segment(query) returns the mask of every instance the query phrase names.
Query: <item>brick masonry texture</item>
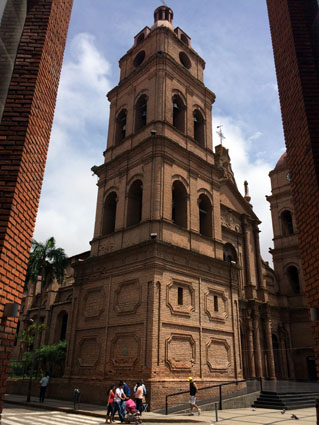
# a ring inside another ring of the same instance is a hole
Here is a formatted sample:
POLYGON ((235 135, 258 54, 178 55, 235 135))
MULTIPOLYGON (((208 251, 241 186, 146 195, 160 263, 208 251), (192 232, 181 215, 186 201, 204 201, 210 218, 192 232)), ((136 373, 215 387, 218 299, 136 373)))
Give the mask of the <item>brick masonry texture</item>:
POLYGON ((27 17, 19 46, 0 128, 0 322, 0 366, 1 370, 0 383, 1 410, 8 372, 8 366, 16 329, 17 319, 3 317, 4 305, 9 302, 21 302, 26 270, 40 195, 55 106, 66 38, 73 0, 30 0, 28 4, 27 17))
MULTIPOLYGON (((314 38, 318 30, 318 4, 316 0, 267 0, 280 99, 289 169, 291 177, 293 199, 297 225, 307 298, 309 307, 318 307, 319 299, 318 275, 319 271, 319 198, 318 175, 319 139, 319 101, 318 66, 318 39, 314 38)), ((318 359, 319 333, 318 322, 312 325, 316 355, 318 359)))

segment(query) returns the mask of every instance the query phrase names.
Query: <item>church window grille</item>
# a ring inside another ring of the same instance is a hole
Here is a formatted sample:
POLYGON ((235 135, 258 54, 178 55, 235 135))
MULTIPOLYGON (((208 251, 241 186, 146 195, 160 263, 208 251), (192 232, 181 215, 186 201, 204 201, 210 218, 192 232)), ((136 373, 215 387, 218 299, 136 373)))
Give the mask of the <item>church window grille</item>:
POLYGON ((200 111, 199 110, 195 110, 193 115, 194 131, 194 138, 203 148, 205 144, 204 139, 205 139, 204 132, 204 127, 205 129, 204 123, 204 119, 200 111))
POLYGON ((140 223, 142 216, 142 205, 143 189, 141 180, 136 180, 131 186, 129 190, 128 197, 127 220, 127 226, 131 226, 140 223))
POLYGON ((186 131, 185 130, 185 107, 183 102, 179 96, 175 95, 173 98, 173 126, 182 132, 186 131))
POLYGON ((116 214, 117 198, 116 194, 115 192, 111 192, 107 197, 104 204, 103 220, 102 233, 103 235, 107 235, 113 233, 115 229, 116 214))
POLYGON ((212 235, 212 207, 210 201, 207 196, 202 194, 199 198, 198 202, 199 210, 199 222, 200 234, 207 237, 211 237, 212 235))
POLYGON ((187 192, 183 184, 179 181, 175 181, 173 185, 172 192, 172 219, 173 223, 182 227, 187 228, 187 192))

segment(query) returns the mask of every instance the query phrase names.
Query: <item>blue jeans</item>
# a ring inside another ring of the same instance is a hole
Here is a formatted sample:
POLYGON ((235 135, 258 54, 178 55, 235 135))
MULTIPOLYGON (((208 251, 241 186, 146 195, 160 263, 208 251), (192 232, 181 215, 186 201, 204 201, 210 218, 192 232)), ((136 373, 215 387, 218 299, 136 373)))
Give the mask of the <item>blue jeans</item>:
POLYGON ((125 416, 126 410, 125 412, 126 406, 126 402, 124 401, 118 402, 120 401, 115 401, 114 404, 114 416, 117 410, 118 411, 119 417, 121 422, 124 422, 125 416))

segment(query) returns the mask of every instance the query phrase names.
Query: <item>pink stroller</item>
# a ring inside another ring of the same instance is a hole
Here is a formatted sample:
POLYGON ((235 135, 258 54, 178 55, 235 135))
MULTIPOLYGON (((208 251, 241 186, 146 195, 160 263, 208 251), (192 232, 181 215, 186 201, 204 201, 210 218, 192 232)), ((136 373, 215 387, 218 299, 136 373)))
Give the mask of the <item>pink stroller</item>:
POLYGON ((133 423, 138 424, 142 424, 142 421, 140 417, 140 412, 136 409, 136 405, 134 401, 131 399, 127 400, 126 401, 126 410, 127 414, 125 419, 125 423, 129 423, 127 424, 133 423))

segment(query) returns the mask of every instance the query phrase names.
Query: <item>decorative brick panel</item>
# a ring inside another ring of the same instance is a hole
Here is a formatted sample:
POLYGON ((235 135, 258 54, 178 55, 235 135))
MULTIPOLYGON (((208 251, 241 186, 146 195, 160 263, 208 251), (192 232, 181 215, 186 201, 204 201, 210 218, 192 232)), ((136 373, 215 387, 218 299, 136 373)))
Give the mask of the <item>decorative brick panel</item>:
POLYGON ((18 50, 0 128, 0 300, 0 365, 1 369, 0 384, 1 401, 5 391, 9 361, 18 319, 3 319, 3 312, 5 303, 14 301, 20 304, 31 243, 37 212, 53 118, 67 32, 73 0, 30 0, 24 28, 18 50))
MULTIPOLYGON (((319 271, 319 189, 318 185, 319 147, 319 88, 318 65, 318 37, 319 25, 318 4, 316 0, 267 0, 280 99, 289 170, 291 178, 292 192, 297 225, 300 250, 304 275, 306 293, 309 307, 318 307, 319 301, 318 275, 319 271)), ((318 322, 312 326, 316 356, 318 359, 319 333, 318 322)))

